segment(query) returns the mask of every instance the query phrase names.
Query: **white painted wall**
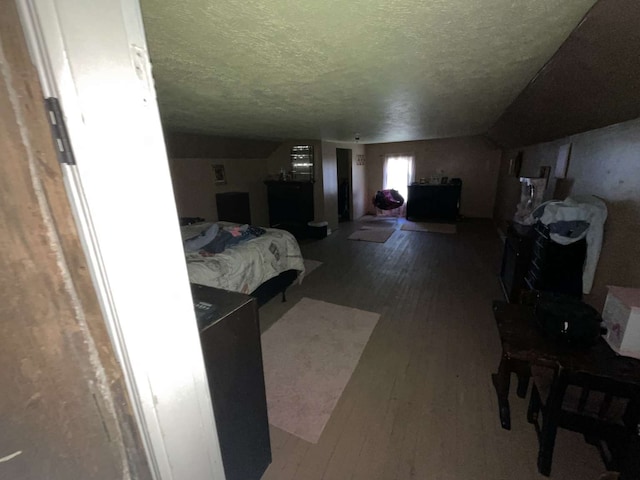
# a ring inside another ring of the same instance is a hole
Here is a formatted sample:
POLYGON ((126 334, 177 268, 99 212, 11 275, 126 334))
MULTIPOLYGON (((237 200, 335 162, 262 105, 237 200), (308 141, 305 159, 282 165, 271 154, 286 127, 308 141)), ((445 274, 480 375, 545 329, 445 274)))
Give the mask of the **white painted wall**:
POLYGON ((338 200, 337 196, 338 192, 337 175, 337 157, 336 150, 337 144, 323 141, 322 144, 322 160, 323 192, 324 216, 322 220, 327 221, 330 229, 334 230, 338 228, 338 200))
POLYGON ((267 177, 267 163, 265 159, 234 159, 181 158, 170 159, 170 163, 174 192, 179 215, 183 217, 202 217, 209 221, 218 221, 217 211, 216 194, 227 192, 248 192, 250 201, 251 220, 253 225, 262 226, 269 226, 269 219, 267 189, 264 181, 267 177), (227 184, 214 184, 213 165, 224 165, 227 184))
POLYGON ((367 206, 371 201, 367 194, 366 179, 366 157, 364 164, 358 165, 357 161, 358 155, 365 155, 365 146, 361 144, 354 144, 352 150, 352 188, 353 210, 353 219, 355 220, 365 215, 367 206))
MULTIPOLYGON (((462 179, 460 214, 467 217, 491 218, 494 207, 496 185, 500 163, 500 151, 481 136, 462 137, 366 145, 366 166, 368 198, 373 198, 376 192, 383 187, 383 168, 386 155, 401 154, 414 154, 415 164, 415 180, 432 176, 443 176, 462 179)), ((369 199, 366 208, 373 213, 374 209, 369 199)))

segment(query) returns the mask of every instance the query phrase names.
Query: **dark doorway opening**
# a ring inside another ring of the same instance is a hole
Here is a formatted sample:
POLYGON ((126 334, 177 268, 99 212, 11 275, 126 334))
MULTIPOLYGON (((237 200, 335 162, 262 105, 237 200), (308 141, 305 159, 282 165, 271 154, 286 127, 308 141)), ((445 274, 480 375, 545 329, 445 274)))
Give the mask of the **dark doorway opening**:
POLYGON ((339 222, 349 221, 352 217, 351 208, 351 199, 352 185, 351 172, 352 150, 348 149, 336 148, 337 168, 338 202, 338 212, 339 222))

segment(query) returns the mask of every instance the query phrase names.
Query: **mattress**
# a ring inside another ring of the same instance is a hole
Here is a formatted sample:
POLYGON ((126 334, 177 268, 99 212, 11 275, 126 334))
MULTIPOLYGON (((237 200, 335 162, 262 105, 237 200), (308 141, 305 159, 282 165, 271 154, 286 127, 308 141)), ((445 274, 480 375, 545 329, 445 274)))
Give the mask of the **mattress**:
MULTIPOLYGON (((239 244, 229 247, 222 252, 211 256, 204 256, 197 252, 185 252, 188 273, 190 282, 247 294, 252 292, 263 283, 287 270, 296 270, 303 273, 304 269, 303 259, 297 241, 289 232, 277 229, 265 228, 266 232, 262 236, 250 239, 239 244)), ((199 234, 209 227, 211 223, 196 224, 181 227, 183 241, 199 234)), ((225 222, 218 222, 220 226, 228 226, 232 224, 225 222)))

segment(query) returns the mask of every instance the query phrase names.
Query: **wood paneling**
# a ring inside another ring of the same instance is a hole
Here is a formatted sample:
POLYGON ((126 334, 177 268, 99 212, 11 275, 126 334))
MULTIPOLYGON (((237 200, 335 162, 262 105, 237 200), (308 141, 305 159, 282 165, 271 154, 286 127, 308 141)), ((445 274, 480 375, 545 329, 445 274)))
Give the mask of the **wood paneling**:
POLYGON ((120 367, 117 363, 104 323, 72 216, 46 118, 40 85, 29 57, 14 2, 1 2, 0 7, 0 171, 0 272, 0 336, 2 343, 0 350, 0 457, 18 454, 0 465, 0 478, 96 479, 113 478, 150 478, 145 455, 133 418, 120 367))
POLYGON ((215 136, 202 134, 178 132, 167 132, 165 135, 169 156, 173 158, 199 158, 222 159, 265 159, 279 146, 281 142, 215 136))
POLYGON ((489 131, 489 136, 504 147, 517 147, 551 140, 640 117, 640 27, 640 3, 636 0, 599 0, 551 59, 507 109, 489 131))
MULTIPOLYGON (((266 329, 303 296, 382 314, 355 370, 317 444, 311 444, 271 426, 273 461, 263 480, 424 479, 540 479, 536 469, 537 441, 533 427, 525 421, 526 401, 512 397, 512 431, 504 431, 500 425, 496 398, 490 375, 498 366, 501 349, 491 307, 492 300, 502 298, 498 277, 502 246, 490 221, 459 222, 457 234, 451 235, 397 230, 385 244, 351 241, 346 238, 358 227, 356 223, 342 222, 339 230, 327 238, 301 244, 304 257, 324 262, 302 284, 289 288, 286 304, 275 298, 260 309, 261 327, 266 329)), ((557 444, 552 478, 571 480, 595 478, 604 471, 596 449, 585 444, 581 436, 562 431, 557 444)))

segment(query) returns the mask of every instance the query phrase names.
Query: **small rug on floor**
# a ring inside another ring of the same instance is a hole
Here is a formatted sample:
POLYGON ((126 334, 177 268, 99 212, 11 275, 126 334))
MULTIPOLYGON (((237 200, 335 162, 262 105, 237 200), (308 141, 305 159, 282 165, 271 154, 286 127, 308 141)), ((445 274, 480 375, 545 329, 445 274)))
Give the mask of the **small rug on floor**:
POLYGON ((286 313, 268 330, 261 336, 269 422, 277 427, 312 443, 317 442, 354 370, 379 318, 379 314, 306 298, 302 299, 286 313))
POLYGON ((380 243, 385 243, 395 230, 394 228, 382 228, 362 227, 353 233, 347 238, 351 240, 356 240, 380 243))
POLYGON ((305 270, 304 276, 305 278, 311 274, 315 269, 322 265, 322 262, 314 260, 308 259, 303 259, 305 270))
POLYGON ((394 216, 387 216, 365 215, 357 220, 358 223, 366 224, 379 225, 390 225, 394 224, 398 222, 398 217, 394 216))
POLYGON ((402 225, 401 230, 410 231, 428 232, 433 233, 453 234, 457 233, 457 229, 456 224, 436 223, 410 222, 408 221, 402 225))

